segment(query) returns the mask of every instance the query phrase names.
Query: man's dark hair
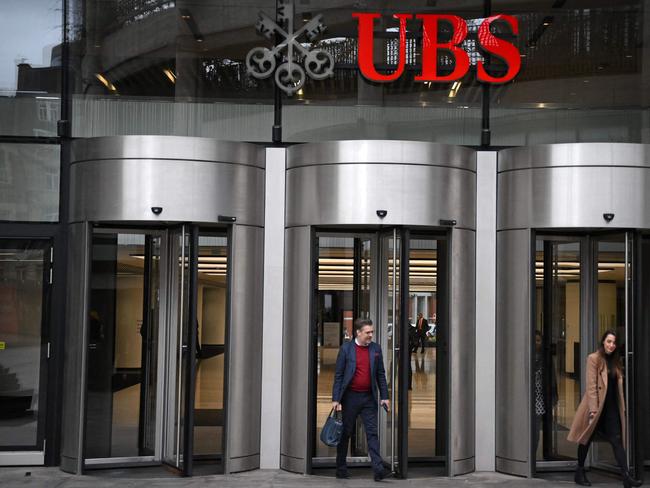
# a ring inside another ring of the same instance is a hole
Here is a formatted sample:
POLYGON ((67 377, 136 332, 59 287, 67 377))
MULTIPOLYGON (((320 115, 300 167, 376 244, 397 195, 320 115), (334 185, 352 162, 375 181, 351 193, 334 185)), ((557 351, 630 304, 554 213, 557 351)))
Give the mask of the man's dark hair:
POLYGON ((363 329, 363 327, 368 326, 372 326, 373 324, 372 320, 365 318, 357 318, 354 323, 355 332, 357 333, 363 329))

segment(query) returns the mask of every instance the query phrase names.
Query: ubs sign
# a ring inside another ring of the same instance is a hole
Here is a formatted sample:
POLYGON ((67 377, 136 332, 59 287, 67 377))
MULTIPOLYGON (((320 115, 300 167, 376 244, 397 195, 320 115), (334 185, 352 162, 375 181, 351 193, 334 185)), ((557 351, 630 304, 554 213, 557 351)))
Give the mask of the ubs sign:
MULTIPOLYGON (((415 18, 422 23, 421 71, 414 80, 424 82, 452 82, 463 78, 469 70, 470 62, 468 54, 460 45, 467 38, 468 28, 466 21, 456 15, 442 14, 415 14, 399 13, 392 16, 399 21, 397 68, 391 73, 380 73, 374 65, 374 22, 382 16, 378 13, 353 13, 352 17, 358 21, 358 46, 357 61, 361 75, 374 82, 390 82, 399 78, 404 72, 406 60, 406 45, 407 21, 415 18), (451 73, 445 74, 438 73, 438 55, 441 50, 448 53, 454 58, 454 67, 451 73), (439 23, 446 23, 452 27, 450 41, 438 41, 439 23)), ((247 72, 258 80, 274 76, 276 85, 290 96, 304 86, 307 75, 314 80, 321 80, 332 76, 334 71, 334 60, 331 54, 322 48, 311 49, 311 44, 326 29, 320 13, 298 28, 294 28, 294 9, 292 0, 278 0, 277 22, 261 11, 256 26, 259 33, 270 39, 276 38, 279 42, 272 48, 258 47, 251 49, 246 58, 247 72), (300 42, 301 37, 305 37, 308 42, 300 42)), ((505 83, 511 81, 520 70, 520 54, 516 46, 496 36, 491 32, 490 27, 494 22, 502 22, 508 25, 514 36, 518 35, 518 22, 516 18, 508 15, 496 15, 484 19, 478 28, 478 42, 484 51, 501 59, 508 66, 505 73, 495 77, 487 72, 482 61, 477 61, 477 77, 479 81, 489 83, 505 83)))
MULTIPOLYGON (((456 15, 426 14, 416 14, 415 18, 422 21, 422 65, 421 74, 415 77, 415 81, 430 82, 447 82, 459 80, 468 72, 470 63, 468 53, 459 46, 466 39, 468 30, 466 21, 456 15), (455 67, 450 74, 442 75, 438 73, 438 53, 441 49, 448 52, 455 58, 455 67), (438 28, 441 21, 452 25, 452 34, 449 42, 438 42, 438 28)), ((400 77, 404 70, 406 55, 406 21, 413 18, 413 14, 397 14, 393 16, 399 20, 399 43, 398 64, 396 70, 389 74, 382 74, 377 71, 373 63, 374 21, 381 16, 377 13, 354 13, 353 17, 358 18, 358 65, 361 72, 368 79, 379 82, 390 82, 400 77)), ((507 72, 501 76, 492 76, 485 69, 483 61, 477 61, 477 77, 479 81, 490 83, 505 83, 512 80, 519 71, 521 62, 519 50, 512 44, 491 34, 490 25, 496 21, 502 21, 508 24, 514 35, 518 35, 518 22, 516 18, 506 15, 496 15, 483 20, 478 29, 478 42, 486 52, 502 59, 507 65, 507 72)))

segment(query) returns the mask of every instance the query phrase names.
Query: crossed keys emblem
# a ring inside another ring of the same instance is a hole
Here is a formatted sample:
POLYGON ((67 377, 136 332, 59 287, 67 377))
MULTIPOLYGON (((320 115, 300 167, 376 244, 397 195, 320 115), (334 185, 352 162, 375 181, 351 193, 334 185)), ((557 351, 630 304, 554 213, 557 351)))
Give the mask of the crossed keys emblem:
POLYGON ((304 35, 310 43, 319 36, 326 28, 322 22, 323 16, 319 14, 313 18, 299 29, 294 32, 294 6, 292 0, 280 0, 277 11, 279 23, 275 21, 263 12, 259 12, 259 18, 256 24, 256 30, 267 39, 272 39, 277 33, 283 40, 272 49, 261 47, 255 47, 246 55, 246 67, 249 74, 258 79, 268 78, 275 72, 275 81, 278 87, 291 96, 305 84, 307 73, 313 80, 322 80, 333 75, 334 61, 331 54, 321 49, 310 50, 298 41, 304 35), (276 69, 276 64, 278 60, 282 62, 276 69))

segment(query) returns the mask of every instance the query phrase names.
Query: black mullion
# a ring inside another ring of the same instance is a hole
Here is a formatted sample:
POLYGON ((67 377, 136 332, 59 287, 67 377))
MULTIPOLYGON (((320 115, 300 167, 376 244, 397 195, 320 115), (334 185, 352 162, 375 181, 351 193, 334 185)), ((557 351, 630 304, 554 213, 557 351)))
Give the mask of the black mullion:
POLYGON ((140 385, 140 403, 139 412, 138 445, 139 455, 143 455, 145 434, 144 430, 147 400, 147 389, 149 381, 149 373, 146 366, 147 362, 151 329, 150 325, 151 295, 151 261, 153 258, 153 248, 152 237, 149 233, 145 235, 144 262, 143 285, 142 317, 141 336, 142 342, 141 346, 140 385))
POLYGON ((410 324, 408 318, 409 272, 410 234, 409 229, 403 229, 397 232, 401 239, 400 256, 400 285, 399 290, 400 310, 398 343, 399 351, 399 367, 398 400, 399 404, 398 413, 398 462, 401 478, 408 478, 408 435, 409 419, 408 396, 408 371, 410 360, 409 342, 408 341, 410 324))
MULTIPOLYGON (((556 249, 556 245, 553 241, 544 240, 544 250, 543 273, 544 278, 543 291, 543 313, 542 336, 542 369, 544 377, 543 379, 546 399, 551 399, 551 382, 552 352, 553 294, 553 284, 552 280, 553 268, 553 250, 556 249)), ((551 458, 552 428, 552 415, 547 408, 543 418, 542 443, 543 459, 547 460, 551 458)), ((533 394, 535 389, 534 380, 535 368, 531 368, 533 375, 533 394)), ((536 465, 535 454, 533 451, 531 459, 536 465)), ((535 405, 533 402, 533 418, 535 415, 535 405)), ((534 428, 537 428, 535 422, 533 422, 534 428)), ((535 436, 539 435, 539 432, 535 432, 535 436)), ((534 451, 536 446, 532 446, 534 451)), ((535 398, 534 393, 532 398, 535 398)))
POLYGON ((185 404, 183 448, 183 476, 192 476, 193 468, 194 399, 195 395, 196 371, 197 317, 198 257, 198 226, 192 224, 189 235, 189 252, 188 269, 189 273, 188 302, 187 345, 185 360, 186 364, 186 377, 185 404))
POLYGON ((317 298, 318 294, 319 256, 319 244, 320 234, 312 227, 310 233, 311 252, 310 257, 311 268, 310 275, 310 284, 311 288, 310 292, 309 315, 310 319, 309 330, 309 335, 308 388, 308 402, 311 406, 307 411, 308 432, 307 439, 306 474, 312 474, 313 468, 313 458, 316 454, 316 447, 318 442, 316 421, 318 373, 316 366, 316 362, 318 357, 318 347, 319 323, 317 298))

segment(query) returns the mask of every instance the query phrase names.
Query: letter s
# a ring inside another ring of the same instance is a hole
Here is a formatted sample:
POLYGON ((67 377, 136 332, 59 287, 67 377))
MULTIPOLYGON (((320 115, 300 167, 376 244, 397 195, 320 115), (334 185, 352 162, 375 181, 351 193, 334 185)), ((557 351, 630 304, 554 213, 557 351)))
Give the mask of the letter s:
POLYGON ((519 50, 514 45, 495 36, 490 31, 490 26, 492 22, 500 20, 508 23, 514 35, 518 35, 518 21, 515 17, 501 14, 489 17, 483 21, 478 30, 478 41, 485 51, 498 57, 506 63, 508 68, 506 74, 501 77, 494 77, 488 74, 483 65, 483 61, 478 61, 477 66, 477 77, 479 81, 494 83, 505 83, 511 81, 520 70, 521 60, 519 50))

